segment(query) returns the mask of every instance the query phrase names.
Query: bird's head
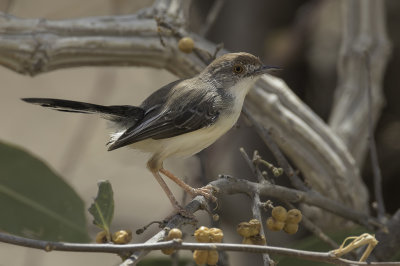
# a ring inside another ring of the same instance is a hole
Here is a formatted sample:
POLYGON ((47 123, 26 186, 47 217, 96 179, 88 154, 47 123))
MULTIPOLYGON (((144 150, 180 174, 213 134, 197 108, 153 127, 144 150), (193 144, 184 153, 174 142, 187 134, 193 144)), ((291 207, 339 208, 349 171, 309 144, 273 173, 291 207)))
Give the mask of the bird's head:
POLYGON ((205 68, 200 75, 209 80, 213 82, 226 89, 233 87, 240 82, 241 84, 250 83, 248 84, 254 83, 257 77, 265 73, 271 73, 279 68, 267 66, 262 63, 259 58, 251 54, 243 52, 239 53, 231 53, 225 54, 216 59, 205 68))

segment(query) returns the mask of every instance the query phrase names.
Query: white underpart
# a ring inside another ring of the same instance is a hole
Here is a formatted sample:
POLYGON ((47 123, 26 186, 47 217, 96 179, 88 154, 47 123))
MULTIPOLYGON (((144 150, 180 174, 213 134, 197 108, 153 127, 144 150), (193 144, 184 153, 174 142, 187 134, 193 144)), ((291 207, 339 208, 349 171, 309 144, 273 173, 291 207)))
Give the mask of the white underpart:
MULTIPOLYGON (((174 137, 163 139, 148 139, 129 145, 129 147, 146 152, 152 153, 162 160, 170 156, 177 157, 183 157, 195 154, 209 146, 229 130, 237 121, 240 115, 245 96, 256 80, 252 78, 246 78, 235 85, 234 87, 230 88, 230 92, 235 96, 235 100, 233 103, 232 110, 229 115, 220 116, 214 124, 208 127, 174 137)), ((115 141, 123 134, 125 130, 123 130, 111 134, 111 142, 115 141)))

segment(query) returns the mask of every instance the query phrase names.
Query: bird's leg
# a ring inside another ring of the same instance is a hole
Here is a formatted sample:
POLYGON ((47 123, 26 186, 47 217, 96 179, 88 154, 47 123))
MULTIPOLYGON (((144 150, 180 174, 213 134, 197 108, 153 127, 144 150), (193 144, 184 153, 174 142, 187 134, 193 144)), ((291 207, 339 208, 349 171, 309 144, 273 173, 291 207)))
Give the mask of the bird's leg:
POLYGON ((158 182, 168 197, 174 208, 175 209, 179 211, 183 209, 179 204, 178 202, 165 182, 157 170, 151 170, 151 171, 155 178, 158 182))
POLYGON ((211 185, 200 188, 194 188, 190 186, 170 172, 162 167, 159 171, 163 174, 169 178, 182 188, 189 193, 194 196, 201 195, 212 201, 217 201, 216 197, 212 195, 213 191, 213 189, 211 185))

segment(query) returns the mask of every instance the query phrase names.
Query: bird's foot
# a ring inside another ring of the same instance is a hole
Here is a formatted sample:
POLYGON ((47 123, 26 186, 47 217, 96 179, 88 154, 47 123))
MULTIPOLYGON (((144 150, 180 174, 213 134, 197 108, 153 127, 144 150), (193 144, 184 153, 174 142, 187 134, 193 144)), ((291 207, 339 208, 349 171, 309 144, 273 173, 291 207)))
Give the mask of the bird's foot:
POLYGON ((200 195, 203 196, 207 199, 212 201, 215 202, 217 201, 217 198, 212 194, 216 191, 214 187, 210 185, 205 186, 200 188, 193 188, 190 190, 190 194, 194 195, 192 196, 196 196, 200 195))

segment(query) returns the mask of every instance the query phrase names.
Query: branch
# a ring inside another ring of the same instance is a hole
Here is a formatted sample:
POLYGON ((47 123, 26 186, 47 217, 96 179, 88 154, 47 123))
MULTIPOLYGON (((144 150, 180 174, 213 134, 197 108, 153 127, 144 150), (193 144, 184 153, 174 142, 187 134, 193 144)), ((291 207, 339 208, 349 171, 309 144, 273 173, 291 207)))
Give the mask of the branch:
MULTIPOLYGON (((260 209, 261 204, 260 195, 258 191, 255 191, 252 198, 252 209, 253 217, 259 221, 260 221, 261 225, 260 231, 259 235, 265 239, 266 239, 266 236, 264 230, 262 215, 260 209)), ((263 183, 264 182, 264 178, 258 173, 258 168, 257 170, 254 166, 253 162, 243 148, 241 148, 240 151, 249 167, 255 174, 257 179, 259 183, 263 183)), ((263 262, 265 266, 271 265, 275 265, 275 262, 270 258, 268 254, 263 254, 263 262)))
MULTIPOLYGON (((22 19, 0 12, 0 64, 22 74, 34 75, 62 68, 85 66, 106 66, 122 65, 149 66, 159 68, 164 68, 177 75, 187 77, 201 70, 203 65, 195 56, 187 56, 174 49, 165 48, 160 43, 155 20, 141 14, 124 16, 95 17, 70 20, 63 20, 55 21, 43 19, 22 19)), ((173 41, 175 46, 175 38, 166 35, 164 39, 168 45, 173 41)), ((205 42, 206 46, 211 46, 205 42)))
POLYGON ((377 204, 377 210, 378 218, 382 223, 385 219, 385 208, 382 189, 382 177, 381 170, 379 164, 377 155, 377 151, 375 141, 374 126, 372 110, 372 102, 371 77, 371 71, 370 73, 371 68, 368 54, 365 54, 365 68, 367 77, 366 79, 367 86, 367 90, 368 116, 368 140, 370 152, 370 157, 373 171, 374 189, 374 193, 377 204))
POLYGON ((338 85, 335 92, 335 97, 331 115, 329 120, 329 124, 342 140, 356 160, 358 166, 362 166, 367 149, 368 127, 367 85, 365 63, 365 53, 371 63, 371 85, 373 100, 371 109, 373 112, 373 118, 372 122, 374 126, 380 115, 384 101, 382 93, 382 85, 384 72, 387 64, 391 49, 390 43, 387 36, 386 29, 384 3, 383 1, 366 0, 358 0, 352 1, 342 0, 342 7, 343 18, 342 29, 342 43, 337 67, 338 73, 338 85))
MULTIPOLYGON (((197 196, 189 203, 185 206, 185 211, 190 214, 192 214, 201 209, 204 209, 207 204, 204 197, 200 196, 197 196)), ((134 254, 130 254, 129 258, 124 261, 120 266, 135 265, 145 256, 149 253, 149 250, 143 250, 137 250, 134 254)), ((188 218, 183 217, 177 214, 172 217, 166 225, 165 227, 170 228, 178 228, 185 224, 189 222, 188 218)), ((164 240, 165 236, 165 232, 166 231, 162 230, 144 243, 146 244, 150 244, 159 242, 164 240)))
MULTIPOLYGON (((353 158, 341 141, 322 120, 305 105, 287 86, 283 81, 273 76, 264 75, 258 81, 256 85, 248 95, 245 102, 245 108, 252 118, 253 124, 257 123, 261 129, 267 130, 272 138, 303 173, 306 183, 314 189, 327 197, 345 204, 366 213, 368 209, 368 192, 362 180, 358 169, 353 158)), ((320 223, 327 225, 332 224, 332 218, 325 216, 319 217, 320 223)))
MULTIPOLYGON (((174 240, 155 243, 131 244, 124 245, 106 244, 89 244, 67 243, 36 240, 0 233, 0 240, 6 243, 38 249, 41 249, 48 252, 53 251, 86 252, 125 254, 128 252, 140 251, 148 253, 153 250, 159 250, 167 248, 172 248, 182 250, 213 250, 260 253, 269 253, 279 255, 283 255, 297 258, 330 263, 334 264, 343 265, 399 265, 392 263, 370 263, 351 261, 335 257, 331 252, 319 252, 305 251, 279 247, 263 246, 239 244, 213 243, 187 243, 174 240)), ((125 264, 129 265, 133 264, 125 264)))

